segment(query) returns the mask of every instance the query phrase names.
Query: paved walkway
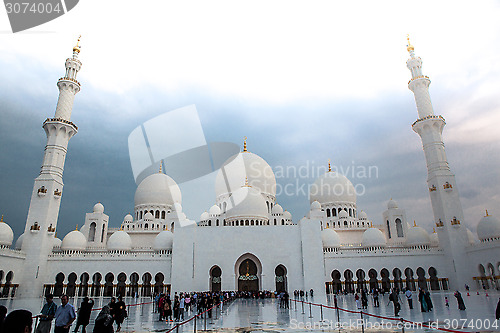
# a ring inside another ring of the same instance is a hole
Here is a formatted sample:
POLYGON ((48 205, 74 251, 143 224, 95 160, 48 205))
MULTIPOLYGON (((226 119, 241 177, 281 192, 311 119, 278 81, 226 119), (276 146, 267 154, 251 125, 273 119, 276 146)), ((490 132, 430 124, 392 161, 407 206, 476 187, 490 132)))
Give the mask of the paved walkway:
MULTIPOLYGON (((321 322, 321 311, 320 307, 305 305, 303 311, 301 302, 292 302, 290 309, 281 309, 275 299, 256 300, 248 299, 238 299, 223 308, 222 313, 214 310, 212 318, 198 319, 196 323, 197 330, 207 330, 213 332, 236 332, 240 333, 253 332, 308 332, 312 331, 323 332, 361 332, 362 328, 358 320, 361 316, 356 313, 340 312, 341 329, 338 329, 336 310, 323 308, 323 322, 321 322)), ((405 299, 402 304, 401 318, 415 322, 431 324, 435 326, 444 327, 448 321, 451 328, 465 328, 461 331, 478 332, 499 332, 500 328, 490 327, 495 323, 494 314, 500 294, 494 293, 488 296, 472 294, 468 297, 463 294, 467 311, 458 311, 456 301, 452 293, 439 292, 431 294, 435 309, 431 312, 421 313, 419 303, 415 302, 413 311, 409 309, 405 299), (451 303, 449 309, 443 304, 446 295, 451 303), (485 329, 485 324, 491 328, 485 329)), ((129 333, 164 332, 173 327, 175 323, 167 323, 158 321, 158 314, 153 312, 153 307, 150 299, 138 299, 127 298, 125 303, 130 304, 144 302, 148 304, 128 307, 129 316, 122 325, 122 332, 129 333)), ((364 328, 366 332, 401 332, 400 328, 395 326, 397 322, 378 318, 365 316, 364 328)), ((42 299, 20 300, 0 300, 0 304, 6 305, 10 309, 27 308, 35 314, 39 312, 42 304, 42 299)), ((392 304, 387 306, 388 294, 380 298, 380 308, 374 308, 370 298, 369 306, 366 312, 380 316, 393 317, 393 309, 392 304)), ((356 311, 355 302, 353 296, 338 296, 339 307, 356 311)), ((179 332, 194 332, 194 319, 180 328, 179 332)), ((434 331, 421 327, 407 327, 404 333, 434 331)), ((96 308, 108 303, 110 298, 97 298, 96 303, 96 308)), ((332 304, 334 299, 329 298, 324 303, 317 299, 311 300, 315 303, 332 304)), ((79 305, 82 299, 72 299, 71 303, 79 305)), ((94 311, 91 318, 92 324, 98 312, 94 311)), ((87 332, 92 332, 93 324, 87 327, 87 332)), ((193 314, 186 314, 187 319, 193 314)), ((500 325, 497 320, 495 324, 500 325)))

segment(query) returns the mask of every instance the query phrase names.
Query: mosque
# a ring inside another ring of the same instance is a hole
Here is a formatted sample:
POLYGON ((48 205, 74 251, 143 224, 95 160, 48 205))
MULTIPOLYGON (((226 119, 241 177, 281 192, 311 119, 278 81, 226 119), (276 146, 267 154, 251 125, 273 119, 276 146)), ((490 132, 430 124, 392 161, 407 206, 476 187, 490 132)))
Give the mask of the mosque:
POLYGON ((242 151, 228 159, 216 176, 216 202, 198 219, 189 219, 182 211, 182 194, 175 181, 161 170, 148 176, 138 185, 134 199, 134 214, 125 216, 120 228, 110 228, 104 206, 98 202, 86 216, 82 228, 70 232, 61 240, 56 237, 58 216, 63 190, 63 174, 68 142, 79 130, 70 119, 74 100, 81 87, 76 77, 82 65, 79 59, 80 48, 78 44, 73 48, 73 55, 65 61, 66 73, 56 82, 60 92, 54 117, 46 119, 43 125, 47 138, 40 174, 35 179, 24 233, 13 243, 13 231, 5 221, 0 222, 0 293, 2 297, 39 297, 46 293, 74 296, 148 296, 156 292, 239 290, 247 291, 268 290, 276 291, 313 290, 318 296, 342 291, 353 292, 361 288, 380 289, 401 288, 439 290, 458 289, 467 284, 474 288, 500 289, 500 221, 486 212, 477 228, 477 236, 470 231, 465 223, 457 186, 446 157, 442 136, 445 121, 443 117, 434 113, 428 89, 431 80, 422 73, 422 59, 415 56, 413 47, 408 40, 409 58, 406 65, 411 72, 408 88, 414 93, 418 114, 412 128, 421 138, 428 171, 427 183, 435 221, 435 231, 431 234, 417 225, 408 223, 404 208, 391 199, 382 215, 383 225, 373 225, 366 213, 358 208, 353 184, 344 176, 330 169, 316 180, 311 188, 310 209, 306 217, 294 221, 290 213, 280 205, 276 196, 276 180, 272 169, 263 158, 248 150, 245 142, 242 151))

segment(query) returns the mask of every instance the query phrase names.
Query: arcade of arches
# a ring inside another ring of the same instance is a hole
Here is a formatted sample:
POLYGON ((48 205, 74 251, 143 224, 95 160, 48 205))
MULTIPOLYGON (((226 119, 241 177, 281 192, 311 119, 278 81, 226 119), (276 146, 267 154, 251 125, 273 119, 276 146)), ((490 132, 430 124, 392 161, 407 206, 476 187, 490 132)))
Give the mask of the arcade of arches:
POLYGON ((164 283, 164 275, 160 272, 153 277, 151 273, 147 272, 142 274, 142 276, 135 272, 130 275, 127 281, 127 275, 123 272, 116 275, 110 272, 104 275, 98 272, 94 273, 92 276, 86 272, 82 273, 79 278, 75 272, 70 273, 67 277, 61 272, 56 275, 54 284, 44 284, 44 295, 51 293, 55 296, 66 294, 71 297, 76 296, 92 296, 94 297, 103 296, 107 297, 112 296, 150 296, 155 293, 170 292, 170 285, 164 283))
POLYGON ((376 288, 388 292, 393 288, 397 288, 401 290, 408 288, 413 291, 419 288, 426 290, 448 290, 448 278, 438 278, 438 272, 434 267, 430 267, 427 271, 420 267, 415 270, 408 267, 403 270, 395 267, 391 272, 385 268, 381 269, 380 272, 372 268, 366 272, 362 269, 354 271, 347 269, 342 273, 338 270, 332 270, 331 275, 332 282, 326 282, 326 293, 352 293, 361 291, 362 289, 371 290, 376 288))

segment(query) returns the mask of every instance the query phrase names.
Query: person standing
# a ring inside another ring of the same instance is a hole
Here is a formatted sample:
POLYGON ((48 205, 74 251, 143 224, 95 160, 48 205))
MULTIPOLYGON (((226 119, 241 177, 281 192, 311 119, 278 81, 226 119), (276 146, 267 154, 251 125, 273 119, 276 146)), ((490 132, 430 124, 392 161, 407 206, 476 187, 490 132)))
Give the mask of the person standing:
POLYGON ((115 315, 114 319, 117 325, 117 329, 116 332, 119 332, 121 329, 121 325, 126 317, 127 317, 126 305, 123 300, 121 295, 119 296, 118 297, 118 301, 116 302, 116 306, 115 315))
POLYGON ((1 305, 0 306, 0 333, 3 333, 3 325, 7 312, 7 308, 5 306, 1 305))
POLYGON ((430 295, 430 293, 427 289, 424 293, 424 296, 427 304, 428 310, 428 311, 432 311, 433 307, 433 305, 430 295))
POLYGON ((51 328, 52 322, 56 312, 57 306, 53 301, 53 295, 49 293, 46 297, 46 302, 42 308, 41 313, 39 316, 40 320, 39 324, 36 328, 35 333, 49 333, 51 328))
POLYGON ((57 309, 55 315, 55 326, 54 333, 68 333, 70 329, 71 325, 76 318, 76 314, 73 305, 67 303, 69 299, 67 295, 61 295, 61 305, 57 309))
POLYGON ((184 315, 185 303, 185 299, 183 294, 181 294, 179 304, 179 315, 180 319, 184 320, 184 315))
POLYGON ((421 312, 427 312, 428 310, 427 304, 425 298, 425 294, 423 290, 419 288, 419 292, 418 299, 420 303, 421 307, 421 312))
POLYGON ((28 333, 32 332, 32 313, 27 310, 14 310, 7 315, 4 321, 3 332, 14 333, 28 333))
POLYGON ((412 293, 410 289, 408 288, 406 288, 405 296, 406 296, 408 302, 409 308, 409 309, 413 309, 413 304, 412 293))
POLYGON ((361 309, 360 301, 360 297, 359 297, 358 293, 355 293, 355 299, 356 307, 357 309, 361 309))
POLYGON ((401 308, 399 301, 399 297, 397 292, 394 288, 392 292, 389 296, 389 302, 387 305, 392 301, 394 306, 394 315, 397 317, 399 317, 399 312, 401 308))
POLYGON ((363 288, 361 291, 361 301, 362 307, 363 309, 367 309, 368 305, 368 299, 366 291, 363 288))
POLYGON ((373 295, 374 307, 378 307, 380 306, 379 301, 379 292, 377 288, 375 288, 373 292, 373 295))
POLYGON ((174 310, 174 321, 178 322, 179 320, 179 306, 180 304, 178 296, 176 295, 174 299, 173 312, 174 310))
POLYGON ((165 299, 164 306, 164 314, 166 321, 173 321, 172 318, 172 309, 170 297, 168 294, 165 299))
POLYGON ((79 329, 80 326, 82 326, 82 333, 86 333, 86 327, 89 323, 92 309, 94 304, 94 300, 87 298, 89 297, 84 297, 84 299, 80 306, 79 310, 78 311, 78 316, 76 326, 74 332, 77 333, 79 329))
POLYGON ((110 313, 110 309, 108 305, 105 305, 100 312, 95 320, 95 324, 94 326, 93 333, 112 333, 114 332, 113 327, 113 318, 110 313))
POLYGON ((457 299, 458 305, 458 309, 461 310, 466 310, 466 306, 465 305, 462 297, 460 292, 457 289, 454 294, 454 295, 457 299))

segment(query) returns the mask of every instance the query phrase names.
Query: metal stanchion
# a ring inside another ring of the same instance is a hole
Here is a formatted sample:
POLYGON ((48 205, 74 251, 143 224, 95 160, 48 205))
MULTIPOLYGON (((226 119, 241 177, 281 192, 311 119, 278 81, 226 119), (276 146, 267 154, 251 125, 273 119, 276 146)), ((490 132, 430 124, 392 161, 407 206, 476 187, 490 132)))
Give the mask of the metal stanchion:
POLYGON ((402 333, 405 333, 404 321, 403 318, 400 318, 401 325, 402 331, 402 333))
POLYGON ((197 322, 198 316, 195 316, 194 321, 194 333, 196 333, 197 329, 197 322))
POLYGON ((310 313, 309 318, 313 318, 312 313, 312 303, 309 303, 309 311, 310 313))
POLYGON ((207 315, 207 312, 204 312, 204 329, 206 332, 207 328, 206 323, 207 325, 206 321, 207 317, 206 319, 207 315))
POLYGON ((297 311, 297 301, 298 300, 294 299, 295 311, 297 311))
POLYGON ((305 302, 301 301, 302 307, 302 314, 305 314, 304 309, 304 303, 305 302))
POLYGON ((176 328, 176 332, 178 333, 179 331, 179 326, 181 325, 177 324, 176 328))
POLYGON ((320 306, 320 311, 321 317, 321 321, 323 321, 323 307, 321 303, 320 306))

